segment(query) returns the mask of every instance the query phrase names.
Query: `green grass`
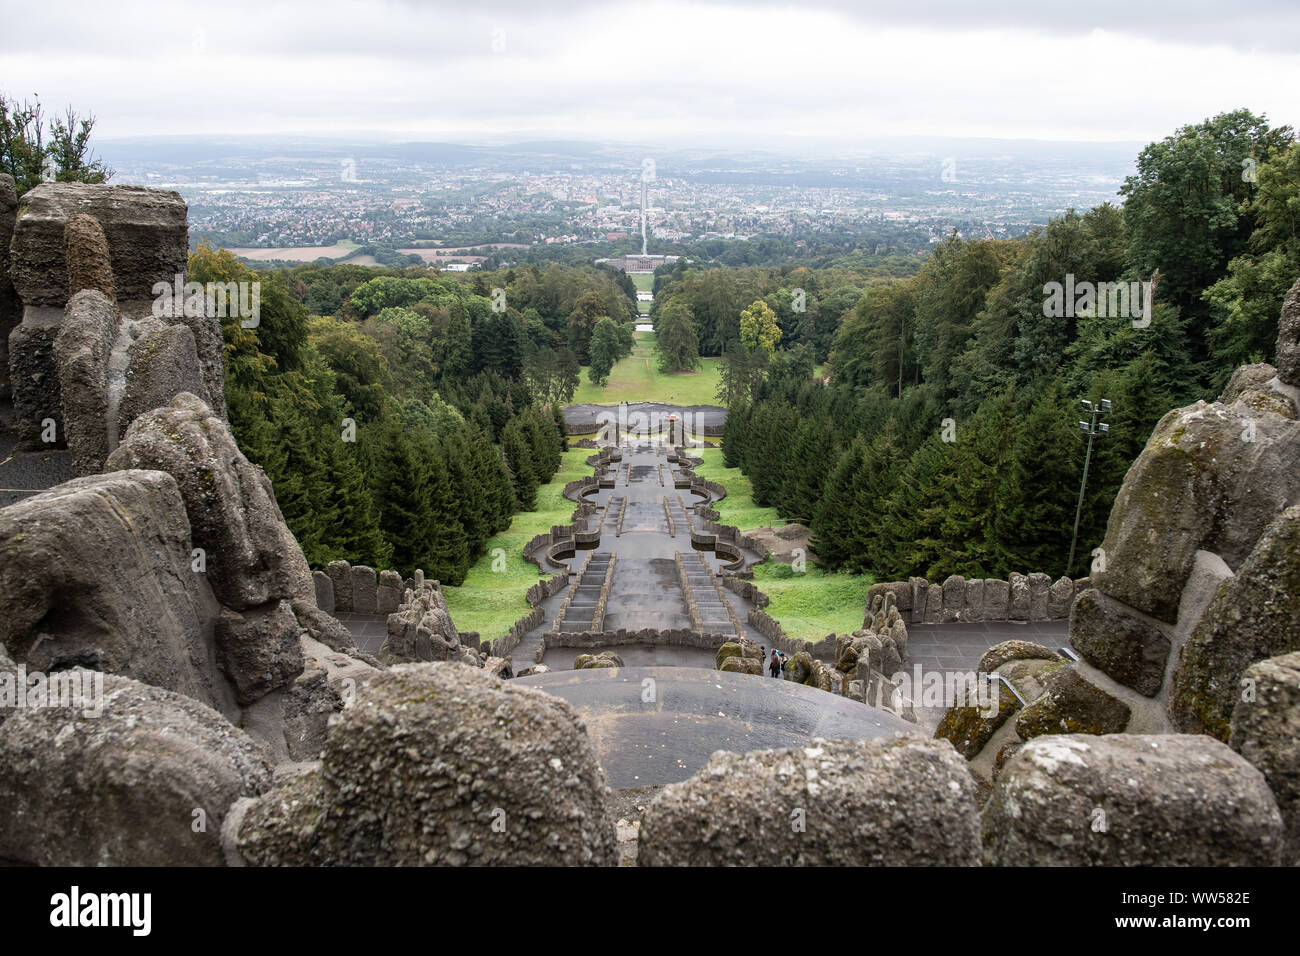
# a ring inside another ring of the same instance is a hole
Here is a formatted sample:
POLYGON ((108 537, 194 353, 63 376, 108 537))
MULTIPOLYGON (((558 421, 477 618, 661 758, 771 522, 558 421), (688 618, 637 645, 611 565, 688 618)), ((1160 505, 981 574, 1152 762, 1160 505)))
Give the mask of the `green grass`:
POLYGON ((619 361, 612 371, 605 387, 600 389, 589 381, 586 366, 582 369, 580 385, 572 400, 574 404, 593 404, 616 405, 622 402, 672 402, 684 405, 717 404, 716 390, 719 382, 718 359, 708 358, 702 360, 702 368, 694 372, 663 374, 657 368, 656 337, 653 332, 638 332, 632 355, 619 361))
POLYGON ((704 460, 703 464, 695 468, 695 474, 722 484, 728 491, 727 497, 712 506, 721 516, 720 523, 735 526, 744 531, 766 526, 782 526, 786 523, 779 515, 775 508, 758 506, 752 499, 752 481, 737 468, 729 468, 724 465, 722 451, 718 448, 692 449, 689 453, 704 460))
POLYGON ((650 273, 633 273, 628 275, 632 281, 637 291, 653 292, 654 275, 650 273))
POLYGON ((489 540, 486 553, 473 565, 461 587, 443 587, 449 611, 458 630, 479 632, 484 639, 494 639, 505 634, 513 623, 530 611, 526 598, 526 590, 543 578, 538 568, 523 558, 523 547, 535 536, 549 531, 552 525, 568 524, 576 504, 563 497, 562 490, 567 482, 591 475, 593 470, 584 461, 594 453, 591 449, 572 449, 564 453, 560 468, 550 482, 539 489, 537 510, 516 514, 509 529, 489 540), (495 560, 493 552, 497 548, 503 549, 504 557, 495 560), (502 570, 493 571, 494 559, 502 570))
POLYGON ((831 633, 842 634, 849 633, 862 627, 868 590, 875 581, 870 575, 827 572, 809 563, 805 572, 797 574, 789 565, 769 562, 754 566, 754 584, 772 600, 766 612, 779 621, 787 634, 794 638, 806 640, 818 640, 831 633))

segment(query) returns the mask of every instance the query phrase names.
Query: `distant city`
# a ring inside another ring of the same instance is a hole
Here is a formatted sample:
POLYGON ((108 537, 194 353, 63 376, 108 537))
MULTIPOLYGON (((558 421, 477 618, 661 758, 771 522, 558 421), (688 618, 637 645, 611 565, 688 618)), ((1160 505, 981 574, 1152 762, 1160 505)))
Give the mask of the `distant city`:
POLYGON ((640 252, 642 179, 646 187, 648 252, 671 253, 697 242, 779 239, 798 249, 810 243, 882 254, 919 253, 952 232, 975 238, 1017 238, 1069 208, 1084 210, 1114 200, 1136 152, 1130 144, 935 143, 921 149, 909 144, 850 159, 678 150, 657 155, 649 148, 570 142, 491 147, 422 143, 383 145, 316 141, 232 144, 225 152, 183 140, 105 142, 104 159, 116 170, 115 181, 177 189, 189 204, 192 241, 224 247, 255 261, 348 261, 375 265, 375 254, 468 269, 493 252, 524 247, 593 245, 592 256, 640 252))

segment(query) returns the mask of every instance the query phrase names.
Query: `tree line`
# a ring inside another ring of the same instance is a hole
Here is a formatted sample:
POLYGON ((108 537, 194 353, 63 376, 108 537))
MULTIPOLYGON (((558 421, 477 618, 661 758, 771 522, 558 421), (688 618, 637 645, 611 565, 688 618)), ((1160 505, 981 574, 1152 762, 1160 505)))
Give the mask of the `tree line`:
MULTIPOLYGON (((465 276, 431 278, 426 270, 386 271, 343 266, 252 272, 227 252, 200 247, 190 255, 190 278, 197 282, 261 281, 261 317, 256 328, 244 328, 237 317, 222 321, 226 348, 226 394, 232 428, 243 452, 267 471, 286 519, 313 567, 338 558, 410 574, 417 567, 447 584, 460 584, 490 538, 508 527, 514 512, 536 508, 538 488, 556 473, 567 441, 560 406, 576 385, 576 371, 567 383, 535 373, 537 356, 568 333, 516 308, 499 308, 498 288, 465 276), (333 314, 314 314, 307 302, 333 304, 333 314)), ((559 316, 566 304, 561 298, 547 312, 559 316)), ((575 283, 600 283, 590 274, 575 283)))
POLYGON ((725 460, 751 477, 756 500, 812 527, 814 551, 826 565, 891 579, 954 574, 1002 577, 1012 570, 1086 574, 1120 484, 1160 417, 1172 407, 1216 395, 1239 364, 1273 360, 1282 298, 1300 273, 1300 154, 1292 130, 1240 109, 1188 126, 1145 148, 1121 190, 1124 206, 1104 205, 1082 214, 1071 210, 1019 241, 969 240, 954 235, 938 246, 914 277, 869 284, 836 326, 826 358, 829 387, 809 380, 806 357, 796 361, 783 349, 769 361, 741 343, 738 312, 722 390, 730 411, 724 441, 725 460), (1151 310, 1141 297, 1118 315, 1098 296, 1062 314, 1045 303, 1048 288, 1068 282, 1153 284, 1151 310), (1108 433, 1095 442, 1074 565, 1067 566, 1086 443, 1080 399, 1112 401, 1108 433))

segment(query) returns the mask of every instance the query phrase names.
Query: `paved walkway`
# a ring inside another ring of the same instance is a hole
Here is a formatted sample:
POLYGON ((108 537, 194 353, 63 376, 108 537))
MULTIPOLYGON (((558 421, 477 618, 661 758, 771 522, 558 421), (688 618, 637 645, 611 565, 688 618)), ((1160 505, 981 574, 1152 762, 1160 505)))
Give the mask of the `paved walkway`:
POLYGON ((387 635, 387 615, 370 614, 351 612, 337 612, 333 615, 341 622, 347 626, 361 651, 373 655, 378 654, 387 635))
POLYGON ((1035 642, 1054 650, 1068 645, 1068 620, 1039 622, 990 622, 931 624, 908 624, 908 670, 918 663, 928 670, 974 670, 980 658, 989 647, 1010 640, 1022 640, 1035 642))
POLYGON ((20 453, 15 451, 16 438, 12 428, 12 406, 8 403, 0 403, 0 508, 9 505, 75 477, 70 451, 56 450, 20 453))

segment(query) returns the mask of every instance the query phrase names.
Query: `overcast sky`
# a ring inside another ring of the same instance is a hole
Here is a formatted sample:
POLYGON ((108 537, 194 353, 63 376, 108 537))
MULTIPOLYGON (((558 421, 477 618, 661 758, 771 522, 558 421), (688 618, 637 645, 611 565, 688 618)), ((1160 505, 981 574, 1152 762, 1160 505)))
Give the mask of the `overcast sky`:
POLYGON ((1246 106, 1281 124, 1300 122, 1300 1, 1254 0, 1146 4, 1133 0, 1052 4, 1041 0, 914 2, 656 2, 584 3, 364 0, 40 3, 0 0, 0 91, 21 97, 38 92, 48 111, 70 103, 97 116, 99 138, 122 136, 383 130, 409 138, 472 141, 521 133, 645 141, 694 138, 708 145, 835 140, 851 146, 879 137, 907 135, 1084 140, 1148 141, 1223 110, 1246 106))

